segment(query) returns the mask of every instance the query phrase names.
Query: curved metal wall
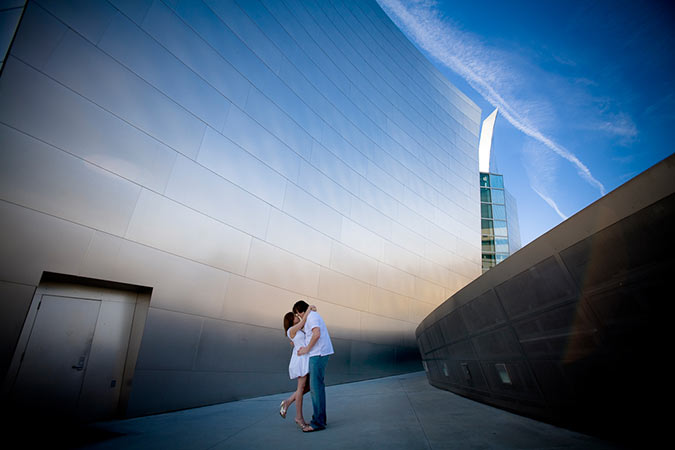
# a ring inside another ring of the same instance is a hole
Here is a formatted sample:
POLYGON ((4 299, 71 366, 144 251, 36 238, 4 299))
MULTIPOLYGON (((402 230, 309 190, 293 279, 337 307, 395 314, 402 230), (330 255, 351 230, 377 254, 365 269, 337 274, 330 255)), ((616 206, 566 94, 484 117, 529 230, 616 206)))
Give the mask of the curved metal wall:
POLYGON ((432 385, 490 404, 544 420, 614 437, 629 436, 644 442, 660 433, 662 391, 669 383, 659 363, 667 352, 665 335, 672 312, 672 250, 675 246, 671 229, 675 216, 675 156, 671 156, 588 207, 520 250, 455 294, 423 320, 415 331, 429 381, 432 385))
POLYGON ((479 109, 434 69, 394 26, 374 1, 102 1, 30 1, 0 78, 0 206, 3 369, 11 358, 30 299, 44 271, 151 287, 153 291, 128 412, 132 416, 293 389, 286 370, 290 351, 281 329, 282 316, 299 297, 316 304, 326 320, 337 348, 328 371, 331 384, 415 370, 420 366, 413 328, 439 303, 480 273, 477 153, 479 109))

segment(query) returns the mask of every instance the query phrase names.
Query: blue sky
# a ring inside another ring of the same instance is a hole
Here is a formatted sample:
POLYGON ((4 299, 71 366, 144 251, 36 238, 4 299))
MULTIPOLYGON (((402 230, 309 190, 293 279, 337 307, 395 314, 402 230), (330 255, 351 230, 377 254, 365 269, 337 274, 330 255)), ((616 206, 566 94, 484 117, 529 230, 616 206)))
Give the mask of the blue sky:
POLYGON ((673 153, 672 132, 675 122, 675 56, 674 8, 668 2, 600 1, 490 1, 454 2, 446 0, 377 0, 385 11, 414 44, 432 61, 447 78, 483 109, 483 119, 498 106, 500 110, 494 130, 493 150, 496 160, 496 171, 503 174, 506 187, 517 198, 523 244, 528 243, 636 175, 673 153))

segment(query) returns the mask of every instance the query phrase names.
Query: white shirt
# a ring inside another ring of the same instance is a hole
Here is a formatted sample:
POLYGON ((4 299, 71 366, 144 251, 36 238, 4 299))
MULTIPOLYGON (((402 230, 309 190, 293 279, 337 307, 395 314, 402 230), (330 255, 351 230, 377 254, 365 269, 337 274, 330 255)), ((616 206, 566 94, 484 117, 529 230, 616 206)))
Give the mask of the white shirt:
POLYGON ((332 344, 327 328, 323 319, 316 311, 310 311, 304 326, 305 336, 305 346, 310 343, 312 336, 312 329, 318 327, 320 331, 320 336, 318 340, 310 350, 308 354, 309 357, 316 356, 324 356, 333 354, 334 350, 332 344))

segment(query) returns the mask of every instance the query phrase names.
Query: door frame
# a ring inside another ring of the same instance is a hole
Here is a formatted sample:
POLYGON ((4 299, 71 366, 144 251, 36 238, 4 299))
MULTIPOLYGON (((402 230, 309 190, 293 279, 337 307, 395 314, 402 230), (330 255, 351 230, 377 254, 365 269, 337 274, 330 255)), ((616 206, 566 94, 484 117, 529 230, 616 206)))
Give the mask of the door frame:
POLYGON ((44 272, 40 282, 34 294, 8 370, 2 388, 2 400, 8 400, 19 373, 23 357, 29 342, 37 316, 42 295, 70 296, 104 301, 108 295, 114 295, 114 291, 124 291, 136 294, 136 298, 125 362, 116 412, 113 418, 120 418, 125 417, 132 387, 132 383, 150 303, 152 288, 109 281, 59 274, 48 272, 44 272))

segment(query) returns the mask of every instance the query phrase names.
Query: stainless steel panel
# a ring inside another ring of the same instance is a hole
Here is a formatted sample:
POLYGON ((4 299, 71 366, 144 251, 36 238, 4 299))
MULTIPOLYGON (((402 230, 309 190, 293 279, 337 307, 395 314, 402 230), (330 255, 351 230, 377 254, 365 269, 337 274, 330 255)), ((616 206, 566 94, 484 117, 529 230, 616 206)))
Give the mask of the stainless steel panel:
POLYGON ((219 317, 222 311, 223 300, 228 278, 228 273, 218 269, 139 244, 123 240, 112 265, 107 274, 107 279, 133 284, 153 287, 152 306, 189 314, 211 317, 219 317))
POLYGON ((5 200, 113 234, 122 235, 126 229, 140 191, 138 186, 84 161, 5 126, 0 124, 0 139, 5 147, 0 157, 0 198, 5 200))
POLYGON ((151 307, 148 312, 143 339, 136 367, 137 371, 148 370, 189 370, 193 368, 193 364, 196 354, 203 325, 205 319, 196 316, 168 311, 151 307))
POLYGON ((312 139, 308 133, 303 129, 290 117, 284 111, 262 94, 259 90, 252 88, 249 93, 245 109, 246 113, 287 145, 306 160, 310 158, 312 139))
POLYGON ((108 0, 112 5, 136 23, 140 25, 148 13, 149 9, 153 3, 153 0, 108 0))
POLYGON ((289 362, 292 350, 289 339, 284 336, 284 329, 272 329, 219 320, 206 319, 200 335, 199 346, 194 363, 194 368, 199 371, 256 372, 276 372, 287 375, 289 362))
POLYGON ((377 283, 377 267, 378 261, 336 241, 334 241, 332 246, 330 268, 373 285, 377 283))
POLYGON ((312 148, 311 164, 327 176, 347 190, 352 193, 358 194, 359 181, 361 176, 333 153, 316 141, 315 141, 312 148))
POLYGON ((0 109, 0 120, 10 126, 131 180, 159 191, 163 190, 176 153, 69 90, 45 77, 16 59, 10 66, 6 67, 0 84, 0 93, 3 99, 0 109))
POLYGON ((378 279, 377 286, 403 295, 412 297, 415 296, 415 277, 412 275, 390 266, 383 263, 378 263, 378 279))
POLYGON ((98 47, 187 110, 216 129, 221 129, 231 103, 217 91, 158 43, 121 14, 117 14, 99 42, 98 47))
POLYGON ((100 38, 116 13, 116 10, 107 1, 101 0, 75 0, 66 2, 59 0, 40 0, 39 4, 68 26, 83 36, 92 43, 97 43, 100 38))
POLYGON ((421 278, 428 280, 445 287, 451 287, 453 277, 451 272, 446 268, 425 258, 420 258, 420 268, 419 273, 421 278))
POLYGON ((366 229, 352 221, 343 217, 342 219, 341 242, 350 247, 370 257, 380 260, 382 255, 384 239, 380 236, 366 229))
POLYGON ((317 306, 318 311, 324 319, 332 340, 335 338, 342 338, 351 340, 355 340, 359 339, 360 333, 360 317, 362 312, 340 305, 316 299, 310 302, 317 306))
POLYGON ((322 267, 319 276, 318 297, 329 302, 348 307, 357 310, 366 310, 368 305, 369 289, 369 285, 352 277, 347 276, 326 268, 322 267))
POLYGON ((430 303, 439 304, 446 299, 445 291, 444 287, 422 279, 418 277, 415 277, 414 284, 414 298, 425 301, 430 303))
POLYGON ((141 370, 137 369, 134 375, 133 388, 127 410, 127 415, 134 416, 144 415, 159 412, 170 411, 184 408, 188 405, 195 405, 191 400, 190 392, 186 387, 192 378, 192 372, 188 371, 160 370, 141 370))
POLYGON ((353 195, 338 184, 311 165, 303 160, 300 166, 300 171, 298 179, 298 186, 316 198, 319 198, 329 206, 343 215, 348 216, 350 212, 350 207, 353 195))
POLYGON ((28 285, 37 286, 43 271, 51 271, 63 273, 77 273, 80 269, 93 233, 91 229, 42 213, 0 200, 0 235, 12 238, 0 240, 0 279, 28 285))
MULTIPOLYGON (((403 183, 385 171, 380 167, 369 160, 368 164, 366 178, 373 184, 386 192, 386 193, 394 198, 401 198, 404 194, 404 188, 403 183)), ((382 159, 387 160, 388 158, 383 155, 382 159)))
POLYGON ((88 99, 169 146, 190 157, 195 156, 205 129, 205 124, 138 76, 86 41, 72 32, 68 32, 53 54, 45 68, 46 73, 88 99))
POLYGON ((110 279, 111 275, 116 269, 118 255, 123 239, 100 231, 95 231, 86 250, 84 261, 78 274, 84 277, 95 279, 110 279))
POLYGON ((230 140, 208 127, 200 148, 197 161, 204 166, 256 196, 277 207, 282 207, 286 183, 286 179, 280 174, 248 152, 230 140))
POLYGON ((282 65, 279 75, 280 79, 289 87, 291 91, 284 90, 272 92, 268 89, 264 89, 264 92, 285 110, 309 133, 316 139, 320 136, 324 120, 322 112, 325 108, 321 107, 327 102, 311 83, 307 80, 299 66, 298 58, 304 57, 304 55, 296 56, 289 50, 287 45, 286 49, 289 59, 294 62, 285 61, 282 65))
POLYGON ((262 61, 276 73, 278 73, 280 63, 283 57, 277 48, 237 5, 236 2, 222 2, 207 0, 205 2, 223 22, 226 26, 236 34, 262 61))
POLYGON ((232 32, 208 6, 201 2, 197 3, 190 0, 176 0, 170 6, 174 12, 192 28, 222 56, 253 84, 264 91, 262 87, 268 79, 274 76, 272 71, 232 32))
POLYGON ((385 241, 383 245, 383 252, 382 261, 387 264, 409 273, 414 274, 418 274, 421 272, 420 267, 420 262, 422 258, 418 255, 403 248, 389 242, 385 241))
POLYGON ((355 222, 365 227, 371 231, 386 239, 391 239, 392 219, 381 213, 381 212, 355 197, 352 199, 349 217, 355 222))
POLYGON ((413 299, 410 299, 410 319, 412 322, 419 323, 432 312, 437 305, 413 299))
POLYGON ((431 222, 427 222, 426 226, 423 231, 429 240, 450 252, 457 252, 457 239, 454 235, 447 231, 447 228, 442 228, 431 222))
POLYGON ((4 379, 5 374, 10 365, 15 349, 18 340, 35 290, 35 286, 26 285, 0 281, 0 315, 3 325, 0 329, 0 376, 4 379))
POLYGON ((351 348, 350 363, 351 365, 350 370, 352 374, 369 375, 373 377, 384 375, 394 369, 395 353, 395 347, 391 345, 386 345, 368 342, 357 341, 353 341, 351 348))
POLYGON ((236 107, 232 106, 223 130, 225 136, 289 179, 293 181, 297 180, 300 157, 285 144, 266 130, 262 126, 236 107))
POLYGON ((335 239, 340 239, 341 220, 342 216, 337 212, 333 210, 326 205, 295 185, 288 182, 284 199, 283 211, 288 214, 335 239))
POLYGON ((213 219, 147 190, 143 190, 140 196, 126 233, 125 238, 180 256, 228 271, 241 274, 245 271, 251 240, 251 236, 213 219))
POLYGON ((165 195, 173 200, 246 233, 264 239, 268 226, 268 220, 271 207, 266 203, 240 187, 233 184, 183 156, 179 156, 166 189, 165 195))
POLYGON ((241 108, 244 108, 250 86, 249 82, 225 59, 177 16, 162 1, 153 1, 141 27, 163 46, 232 102, 241 108))
MULTIPOLYGON (((410 317, 411 302, 411 298, 377 287, 371 286, 368 302, 368 311, 375 314, 403 321, 408 321, 415 320, 410 317)), ((414 338, 414 333, 405 332, 409 338, 411 334, 414 338)), ((410 325, 407 329, 416 326, 416 323, 410 325)))
MULTIPOLYGON (((221 318, 229 321, 245 323, 281 330, 279 334, 283 335, 282 322, 283 316, 292 309, 293 304, 301 298, 300 294, 248 278, 232 274, 229 279, 225 296, 221 318)), ((306 301, 313 302, 311 299, 306 301)))
POLYGON ((8 9, 2 9, 0 12, 0 53, 2 56, 0 60, 4 61, 11 42, 14 37, 20 19, 23 12, 23 7, 21 6, 8 9))
POLYGON ((361 314, 361 327, 362 339, 368 342, 389 345, 401 345, 403 341, 403 322, 382 316, 365 312, 361 314))
POLYGON ((254 238, 249 256, 249 262, 246 269, 246 276, 275 286, 297 292, 302 295, 307 295, 313 297, 317 296, 319 269, 318 265, 254 238))
POLYGON ((355 148, 342 136, 332 127, 336 124, 335 117, 329 126, 327 122, 323 128, 321 138, 319 142, 345 163, 353 170, 364 176, 366 173, 367 161, 363 154, 355 148))
POLYGON ((287 214, 276 209, 272 209, 269 219, 265 240, 274 245, 285 250, 321 265, 325 266, 329 266, 332 239, 301 222, 295 219, 287 214))

